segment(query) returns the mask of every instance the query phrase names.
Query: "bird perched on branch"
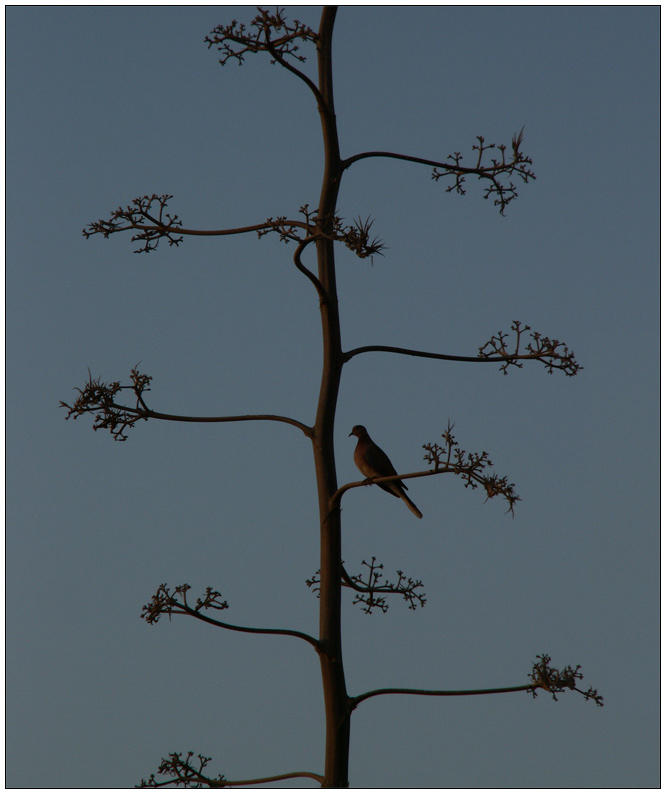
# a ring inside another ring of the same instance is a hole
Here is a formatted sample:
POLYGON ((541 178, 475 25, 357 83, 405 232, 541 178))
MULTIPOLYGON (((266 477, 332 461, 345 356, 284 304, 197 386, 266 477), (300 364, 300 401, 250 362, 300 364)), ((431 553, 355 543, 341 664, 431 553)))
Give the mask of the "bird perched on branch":
MULTIPOLYGON (((396 471, 387 455, 373 442, 364 426, 355 425, 349 435, 358 437, 358 441, 354 453, 354 461, 359 470, 369 479, 397 475, 396 471)), ((407 487, 400 479, 394 481, 375 483, 381 488, 391 494, 402 499, 413 513, 419 518, 423 517, 421 512, 405 493, 407 487)))

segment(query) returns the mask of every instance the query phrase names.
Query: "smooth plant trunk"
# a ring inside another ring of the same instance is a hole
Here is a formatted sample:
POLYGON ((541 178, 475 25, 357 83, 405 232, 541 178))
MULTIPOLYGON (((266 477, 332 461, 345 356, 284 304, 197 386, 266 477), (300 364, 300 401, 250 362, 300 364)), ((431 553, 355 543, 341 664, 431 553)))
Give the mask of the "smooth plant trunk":
MULTIPOLYGON (((320 513, 320 656, 326 719, 325 779, 323 787, 348 788, 348 767, 350 736, 350 711, 343 666, 341 634, 341 526, 339 505, 331 510, 331 498, 337 489, 334 449, 334 423, 342 364, 342 355, 333 244, 332 240, 318 240, 317 245, 318 278, 326 292, 320 303, 323 344, 323 369, 314 431, 313 445, 320 513)), ((319 105, 325 154, 324 171, 317 220, 323 229, 332 228, 342 172, 333 99, 332 64, 332 37, 336 8, 327 6, 323 11, 319 30, 318 57, 319 89, 322 99, 319 105)))

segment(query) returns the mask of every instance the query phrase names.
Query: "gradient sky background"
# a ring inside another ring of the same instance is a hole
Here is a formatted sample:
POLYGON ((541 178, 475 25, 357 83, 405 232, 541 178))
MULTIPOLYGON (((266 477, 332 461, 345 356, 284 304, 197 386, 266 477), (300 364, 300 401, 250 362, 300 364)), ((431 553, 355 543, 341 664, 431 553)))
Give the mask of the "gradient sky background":
MULTIPOLYGON (((338 212, 346 218, 371 215, 389 250, 373 264, 340 249, 338 271, 344 347, 384 343, 468 356, 516 318, 572 346, 584 370, 573 379, 535 365, 502 376, 496 365, 446 363, 378 353, 357 357, 345 369, 336 426, 338 482, 358 480, 349 430, 362 422, 402 472, 424 468, 422 443, 439 440, 449 418, 463 449, 489 452, 499 474, 509 476, 522 498, 514 519, 451 476, 412 481, 409 492, 424 514, 423 522, 377 488, 352 490, 343 500, 344 560, 352 573, 371 557, 424 582, 428 603, 414 613, 395 600, 387 615, 366 616, 345 597, 344 643, 348 688, 353 695, 379 687, 470 688, 524 684, 536 654, 548 652, 556 666, 577 665, 606 700, 603 710, 572 692, 555 701, 522 693, 476 698, 375 697, 358 708, 352 721, 351 784, 356 787, 651 787, 659 785, 659 7, 633 8, 342 8, 334 35, 336 106, 343 156, 376 148, 442 160, 458 149, 470 163, 476 135, 505 144, 522 125, 537 176, 502 217, 471 180, 465 198, 446 193, 427 167, 377 160, 360 162, 345 175, 338 212)), ((161 582, 219 589, 231 606, 224 619, 238 624, 317 631, 317 600, 304 584, 319 566, 316 494, 309 441, 293 427, 267 422, 207 425, 144 422, 119 444, 85 418, 66 423, 59 405, 92 375, 125 382, 137 361, 154 379, 148 401, 155 410, 196 415, 277 413, 312 422, 318 389, 321 348, 317 297, 278 238, 186 239, 181 246, 138 256, 128 235, 83 240, 82 226, 146 193, 172 193, 171 209, 193 228, 222 228, 257 223, 317 203, 323 161, 318 115, 308 88, 260 55, 222 68, 202 40, 216 24, 253 18, 253 7, 11 7, 7 8, 7 786, 131 787, 156 769, 163 754, 191 750, 214 757, 209 770, 237 779, 303 769, 322 773, 324 724, 318 659, 299 639, 249 636, 222 631, 182 617, 148 627, 139 613, 161 582)), ((320 9, 307 6, 287 13, 317 28, 320 9)))

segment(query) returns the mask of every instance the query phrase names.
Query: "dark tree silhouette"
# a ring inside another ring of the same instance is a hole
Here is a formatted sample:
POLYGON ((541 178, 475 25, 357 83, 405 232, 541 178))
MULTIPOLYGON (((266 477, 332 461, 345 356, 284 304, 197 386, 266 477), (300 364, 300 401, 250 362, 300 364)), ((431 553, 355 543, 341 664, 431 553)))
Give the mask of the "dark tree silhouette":
POLYGON ((215 28, 204 41, 219 51, 221 64, 261 52, 306 85, 313 97, 320 116, 325 158, 318 208, 303 205, 294 219, 282 216, 240 228, 204 230, 185 227, 177 215, 167 210, 171 195, 145 195, 112 212, 107 220, 93 221, 82 233, 87 237, 129 232, 140 253, 154 251, 162 240, 177 247, 188 236, 219 236, 257 233, 260 237, 272 233, 295 246, 292 258, 297 269, 312 283, 319 303, 323 344, 322 375, 314 425, 278 415, 253 415, 200 417, 176 415, 156 410, 148 405, 151 377, 134 368, 126 385, 90 377, 68 409, 67 418, 92 414, 94 430, 107 429, 116 440, 123 440, 138 421, 219 422, 268 421, 287 423, 301 432, 312 444, 317 483, 321 548, 319 569, 307 583, 319 596, 319 634, 316 638, 298 630, 239 626, 218 619, 230 606, 220 593, 210 587, 193 603, 188 600, 189 585, 160 585, 141 615, 152 625, 164 615, 182 614, 228 631, 286 635, 310 644, 320 660, 326 719, 326 745, 323 773, 290 772, 249 780, 228 780, 223 776, 212 777, 206 772, 210 757, 172 752, 142 785, 156 787, 172 785, 220 787, 307 777, 326 787, 348 787, 348 761, 352 712, 369 698, 392 694, 449 697, 528 691, 535 697, 541 689, 554 697, 571 689, 602 706, 602 699, 595 690, 578 687, 582 677, 579 666, 555 669, 548 654, 539 654, 522 684, 492 689, 462 690, 378 689, 353 696, 347 692, 343 662, 340 618, 343 587, 354 591, 354 601, 367 613, 387 610, 389 596, 400 596, 412 610, 426 603, 422 582, 397 571, 395 578, 387 579, 375 557, 361 563, 361 573, 349 574, 343 565, 341 541, 341 500, 347 491, 367 484, 451 474, 461 478, 466 488, 482 490, 487 499, 503 498, 512 513, 519 499, 509 479, 494 472, 487 452, 465 452, 454 438, 450 422, 439 441, 424 444, 426 470, 337 485, 333 436, 337 398, 344 365, 357 355, 379 352, 481 364, 498 364, 505 376, 510 367, 522 367, 525 361, 540 362, 550 374, 557 370, 574 377, 580 368, 573 353, 567 346, 517 321, 480 346, 476 355, 456 355, 372 344, 347 351, 342 350, 334 255, 336 242, 344 245, 362 259, 382 255, 383 243, 371 234, 372 220, 360 218, 346 225, 338 214, 337 201, 342 179, 349 168, 367 158, 392 158, 430 167, 433 180, 444 180, 447 192, 465 194, 468 178, 482 180, 485 199, 491 199, 502 215, 518 194, 515 182, 528 184, 534 177, 531 159, 523 153, 523 132, 516 134, 508 145, 487 144, 481 135, 473 146, 473 165, 463 165, 463 155, 457 151, 441 162, 395 152, 369 151, 342 158, 339 149, 333 93, 331 47, 336 8, 324 7, 317 32, 296 20, 290 22, 280 8, 273 13, 261 9, 249 25, 236 22, 215 28), (303 45, 317 53, 317 82, 300 69, 303 45), (310 270, 302 262, 302 253, 310 246, 316 250, 317 272, 310 270))

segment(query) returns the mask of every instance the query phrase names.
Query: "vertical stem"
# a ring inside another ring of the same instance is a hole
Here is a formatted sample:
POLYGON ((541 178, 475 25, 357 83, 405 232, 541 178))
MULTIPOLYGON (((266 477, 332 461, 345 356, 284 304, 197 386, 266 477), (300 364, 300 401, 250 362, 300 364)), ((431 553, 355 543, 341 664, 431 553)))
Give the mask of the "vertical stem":
MULTIPOLYGON (((349 698, 346 689, 342 656, 341 627, 341 524, 339 507, 331 511, 331 498, 337 489, 334 447, 334 422, 342 365, 342 355, 333 241, 322 239, 317 242, 318 276, 326 294, 320 303, 323 343, 323 367, 313 440, 313 446, 319 501, 321 554, 320 567, 320 656, 326 717, 325 787, 348 788, 348 767, 350 728, 349 698)), ((332 66, 332 36, 336 7, 325 7, 322 13, 317 47, 318 53, 319 87, 322 98, 319 108, 325 152, 324 172, 317 221, 324 232, 332 228, 342 172, 333 99, 332 66)))

